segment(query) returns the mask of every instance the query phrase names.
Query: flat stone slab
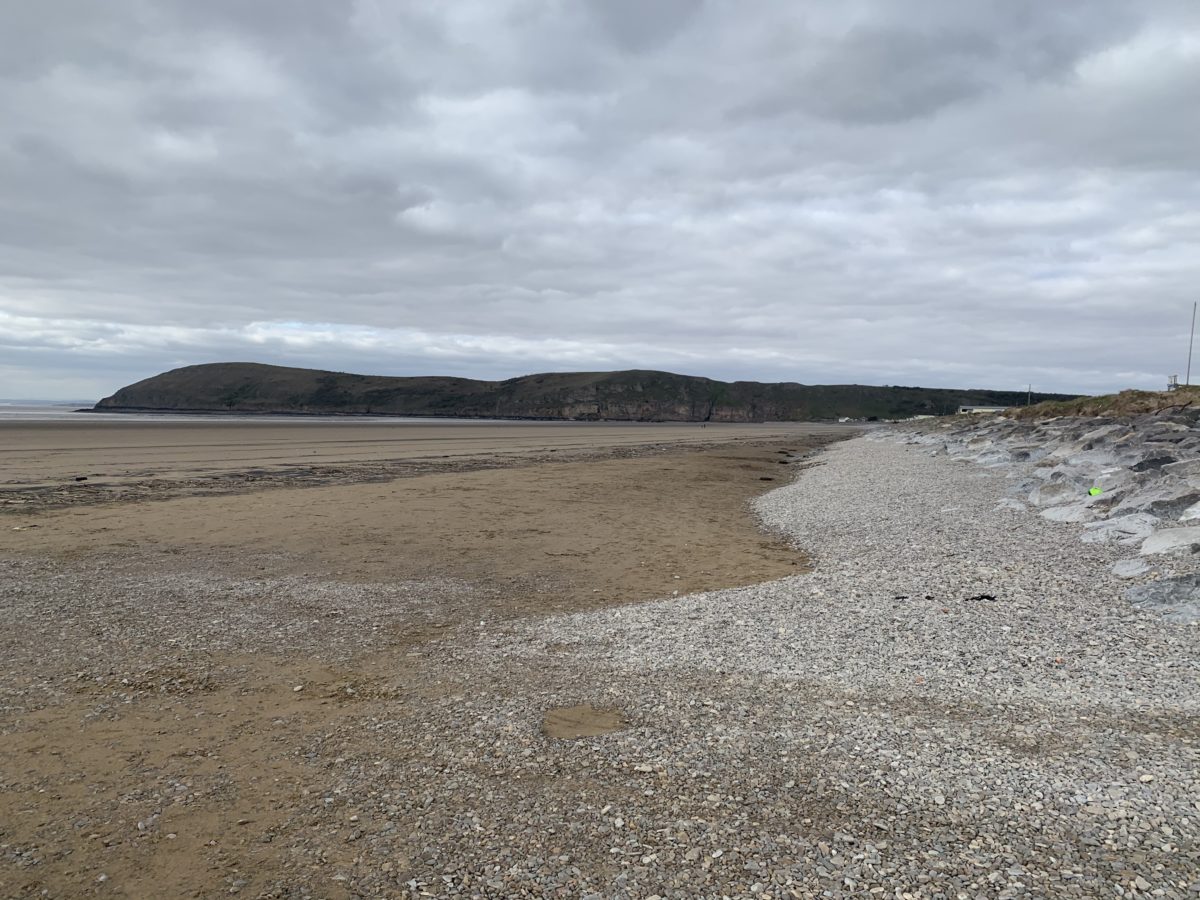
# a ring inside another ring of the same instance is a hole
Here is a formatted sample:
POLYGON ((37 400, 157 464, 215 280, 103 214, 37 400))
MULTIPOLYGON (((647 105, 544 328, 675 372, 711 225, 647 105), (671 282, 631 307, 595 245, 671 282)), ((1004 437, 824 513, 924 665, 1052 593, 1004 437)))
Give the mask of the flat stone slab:
POLYGON ((1145 609, 1154 608, 1162 612, 1169 621, 1180 623, 1189 623, 1200 622, 1200 574, 1191 574, 1154 581, 1128 589, 1124 596, 1134 605, 1145 609))
POLYGON ((1084 532, 1079 539, 1085 543, 1101 543, 1113 540, 1129 543, 1135 543, 1149 537, 1154 531, 1160 520, 1156 517, 1143 513, 1134 513, 1084 525, 1084 532))
POLYGON ((1194 458, 1171 463, 1163 466, 1163 472, 1172 475, 1183 478, 1190 478, 1196 476, 1200 476, 1200 458, 1194 458))
POLYGON ((1041 516, 1050 521, 1065 523, 1079 523, 1090 522, 1096 518, 1096 512, 1086 504, 1081 503, 1052 507, 1042 511, 1041 516))
POLYGON ((1115 576, 1124 579, 1128 579, 1140 577, 1153 571, 1155 567, 1144 558, 1123 559, 1113 565, 1112 571, 1115 576))
POLYGON ((1040 486, 1033 491, 1029 499, 1032 504, 1039 506, 1057 506, 1073 500, 1081 500, 1088 496, 1087 491, 1074 484, 1057 481, 1040 486))
POLYGON ((1142 555, 1151 555, 1169 553, 1183 550, 1193 552, 1200 547, 1200 526, 1192 526, 1159 530, 1147 538, 1143 543, 1140 551, 1142 555))

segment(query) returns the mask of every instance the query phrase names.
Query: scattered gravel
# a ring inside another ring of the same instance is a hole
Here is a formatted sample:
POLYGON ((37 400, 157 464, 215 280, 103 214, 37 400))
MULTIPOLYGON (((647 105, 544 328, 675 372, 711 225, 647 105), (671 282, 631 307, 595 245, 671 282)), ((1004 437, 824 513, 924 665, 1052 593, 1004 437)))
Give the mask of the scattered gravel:
MULTIPOLYGON (((507 701, 474 696, 443 712, 447 726, 429 746, 432 773, 454 771, 455 792, 447 794, 432 777, 422 803, 475 822, 456 840, 438 820, 417 823, 432 850, 417 880, 443 895, 471 894, 462 873, 485 877, 501 852, 504 864, 490 874, 498 891, 536 891, 564 878, 572 891, 611 896, 1129 896, 1189 897, 1200 894, 1199 656, 1195 631, 1132 608, 1110 582, 1115 548, 1077 543, 1077 529, 995 506, 1007 487, 999 476, 893 443, 858 440, 832 448, 795 484, 764 496, 757 506, 766 524, 789 533, 818 559, 815 573, 747 588, 527 624, 490 648, 493 678, 524 665, 541 667, 543 690, 507 701), (546 706, 585 701, 622 707, 635 727, 623 734, 566 743, 550 743, 534 734, 537 711, 546 706), (525 774, 539 789, 527 798, 496 790, 495 773, 525 774), (559 840, 571 864, 546 860, 547 840, 559 840), (477 737, 470 750, 444 737, 466 728, 477 737)), ((456 650, 456 667, 479 667, 479 648, 456 650)))
MULTIPOLYGON (((217 677, 213 658, 261 651, 344 664, 373 644, 412 644, 437 636, 447 619, 461 618, 463 607, 478 609, 487 604, 486 592, 453 578, 378 583, 357 583, 299 575, 253 578, 225 574, 218 568, 164 566, 162 556, 135 553, 119 562, 67 565, 46 559, 0 559, 0 713, 10 716, 39 709, 86 683, 92 692, 114 690, 124 699, 217 677)), ((226 672, 222 680, 231 683, 236 673, 226 672)))

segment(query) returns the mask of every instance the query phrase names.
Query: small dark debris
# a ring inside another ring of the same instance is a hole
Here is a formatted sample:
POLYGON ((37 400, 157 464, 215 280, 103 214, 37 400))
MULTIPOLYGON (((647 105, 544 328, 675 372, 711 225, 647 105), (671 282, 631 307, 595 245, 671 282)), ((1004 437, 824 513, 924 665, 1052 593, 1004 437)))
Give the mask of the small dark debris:
POLYGON ((984 593, 965 598, 966 602, 976 602, 981 601, 994 602, 997 598, 993 595, 984 593))
POLYGON ((88 476, 75 476, 74 480, 77 482, 82 482, 88 480, 88 476))
POLYGON ((1160 469, 1164 466, 1177 461, 1176 457, 1164 455, 1145 459, 1130 467, 1132 471, 1140 473, 1160 469))
POLYGON ((762 481, 775 481, 774 477, 768 476, 760 476, 759 480, 762 481))
POLYGON ((928 601, 933 600, 935 596, 931 595, 927 594, 928 595, 924 595, 924 599, 928 601))
POLYGON ((908 595, 895 595, 894 600, 901 601, 910 599, 908 595))
POLYGON ((778 464, 785 465, 789 464, 790 460, 777 460, 778 464))

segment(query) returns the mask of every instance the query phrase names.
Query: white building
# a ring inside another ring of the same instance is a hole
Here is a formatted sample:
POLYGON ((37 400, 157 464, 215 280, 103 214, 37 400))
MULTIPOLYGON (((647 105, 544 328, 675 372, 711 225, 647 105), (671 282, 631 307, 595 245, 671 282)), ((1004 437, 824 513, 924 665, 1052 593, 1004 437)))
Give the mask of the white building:
POLYGON ((962 414, 991 414, 1003 412, 1010 408, 1006 406, 983 406, 963 405, 958 407, 957 413, 962 414))

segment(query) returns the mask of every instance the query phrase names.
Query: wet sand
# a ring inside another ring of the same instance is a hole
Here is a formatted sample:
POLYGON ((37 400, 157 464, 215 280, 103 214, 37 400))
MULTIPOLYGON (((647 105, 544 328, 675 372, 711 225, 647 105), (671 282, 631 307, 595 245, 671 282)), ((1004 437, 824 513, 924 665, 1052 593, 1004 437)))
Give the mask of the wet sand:
POLYGON ((107 560, 134 553, 208 565, 215 559, 229 572, 335 576, 346 581, 454 576, 490 586, 510 614, 613 604, 754 582, 787 574, 804 561, 795 549, 762 532, 745 508, 746 499, 788 478, 801 455, 847 430, 821 426, 697 426, 551 423, 438 425, 268 424, 249 421, 245 424, 23 425, 0 466, 1 501, 0 553, 107 560), (111 473, 78 483, 61 476, 96 457, 111 473), (314 451, 326 454, 323 467, 295 462, 314 451))
POLYGON ((741 425, 674 423, 629 423, 417 421, 398 423, 385 420, 312 421, 249 418, 240 421, 178 422, 165 417, 159 422, 96 420, 81 414, 79 421, 0 423, 0 486, 71 485, 81 476, 102 484, 120 484, 144 480, 212 477, 223 473, 272 470, 304 470, 310 467, 434 460, 451 462, 499 456, 516 457, 549 452, 583 453, 656 444, 682 446, 706 443, 791 437, 825 431, 827 426, 785 424, 741 425))

